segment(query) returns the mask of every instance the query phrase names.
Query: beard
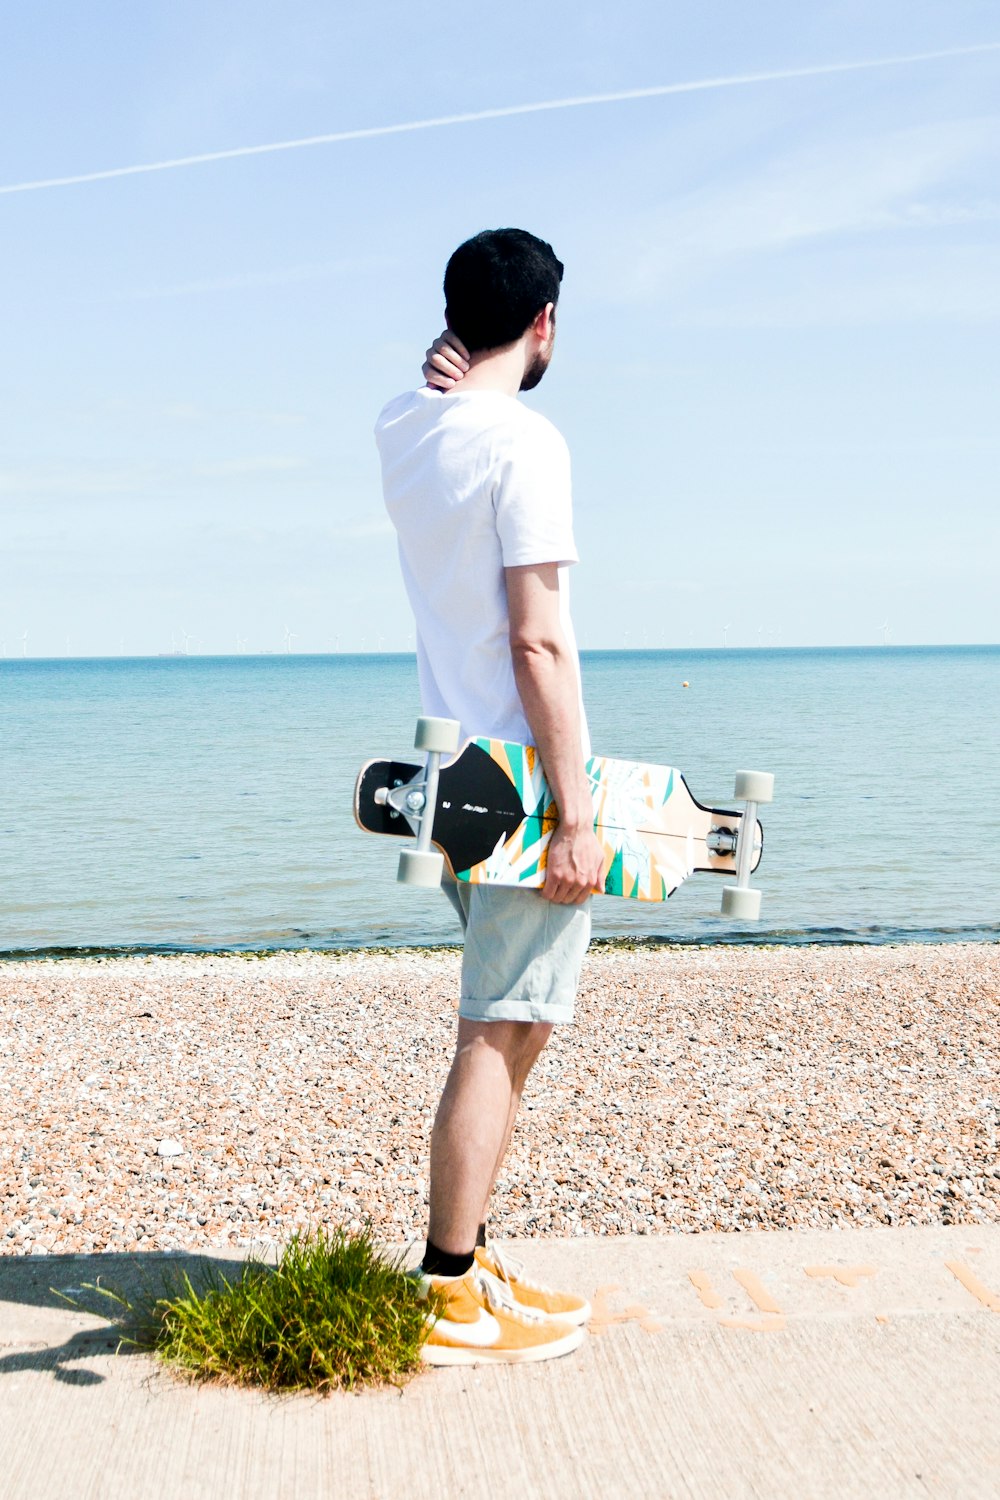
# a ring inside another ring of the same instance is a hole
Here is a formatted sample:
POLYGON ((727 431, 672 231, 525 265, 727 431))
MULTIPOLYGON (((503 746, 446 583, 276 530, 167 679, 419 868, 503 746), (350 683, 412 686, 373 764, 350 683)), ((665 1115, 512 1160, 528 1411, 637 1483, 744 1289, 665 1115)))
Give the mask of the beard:
POLYGON ((532 361, 526 368, 519 389, 524 392, 535 388, 540 382, 546 371, 551 360, 553 344, 551 340, 546 346, 539 350, 532 361))

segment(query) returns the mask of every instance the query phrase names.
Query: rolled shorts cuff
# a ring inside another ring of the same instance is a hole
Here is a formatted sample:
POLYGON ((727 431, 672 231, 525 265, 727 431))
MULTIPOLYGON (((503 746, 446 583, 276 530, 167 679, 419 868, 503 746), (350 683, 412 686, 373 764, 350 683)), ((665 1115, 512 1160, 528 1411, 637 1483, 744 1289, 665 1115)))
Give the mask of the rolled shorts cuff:
POLYGON ((473 1021, 509 1021, 563 1024, 572 1022, 581 966, 589 943, 591 928, 590 901, 581 906, 561 906, 545 900, 538 891, 458 882, 445 885, 445 891, 462 922, 465 933, 459 1015, 473 1021))
POLYGON ((486 1022, 501 1021, 534 1022, 552 1024, 568 1024, 574 1020, 574 1002, 559 1004, 548 1001, 535 1000, 528 997, 518 998, 507 997, 494 1000, 483 1000, 463 994, 459 1003, 459 1016, 469 1020, 486 1022))

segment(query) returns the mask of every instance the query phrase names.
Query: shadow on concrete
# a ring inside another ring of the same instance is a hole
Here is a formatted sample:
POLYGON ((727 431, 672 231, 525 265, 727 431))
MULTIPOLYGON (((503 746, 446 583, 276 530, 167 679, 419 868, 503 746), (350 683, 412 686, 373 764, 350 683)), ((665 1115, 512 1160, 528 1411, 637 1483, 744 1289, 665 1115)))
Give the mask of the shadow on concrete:
POLYGON ((187 1276, 195 1290, 202 1290, 221 1279, 238 1280, 246 1262, 184 1252, 51 1255, 0 1259, 0 1302, 43 1309, 57 1316, 60 1311, 74 1318, 82 1315, 98 1320, 97 1326, 77 1330, 61 1345, 35 1338, 0 1354, 0 1376, 32 1370, 50 1372, 62 1384, 89 1386, 102 1383, 105 1377, 95 1371, 77 1367, 78 1362, 109 1353, 133 1354, 143 1352, 121 1338, 131 1330, 125 1309, 100 1291, 115 1292, 137 1306, 150 1305, 159 1297, 171 1294, 187 1276))

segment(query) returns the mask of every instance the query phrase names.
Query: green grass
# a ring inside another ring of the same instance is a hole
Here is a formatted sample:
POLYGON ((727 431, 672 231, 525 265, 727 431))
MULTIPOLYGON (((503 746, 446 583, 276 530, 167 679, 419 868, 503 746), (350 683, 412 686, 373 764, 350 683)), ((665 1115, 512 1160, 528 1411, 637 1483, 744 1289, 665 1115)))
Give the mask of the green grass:
POLYGON ((154 1354, 170 1368, 192 1380, 262 1388, 275 1392, 310 1390, 321 1393, 367 1385, 397 1384, 418 1369, 428 1313, 439 1310, 435 1299, 421 1300, 416 1282, 402 1273, 399 1259, 391 1259, 376 1247, 369 1229, 355 1234, 339 1229, 294 1235, 274 1267, 250 1258, 237 1279, 229 1282, 206 1261, 206 1284, 196 1288, 185 1271, 166 1276, 161 1291, 133 1298, 99 1284, 84 1289, 105 1299, 100 1311, 106 1315, 110 1300, 122 1343, 154 1354))

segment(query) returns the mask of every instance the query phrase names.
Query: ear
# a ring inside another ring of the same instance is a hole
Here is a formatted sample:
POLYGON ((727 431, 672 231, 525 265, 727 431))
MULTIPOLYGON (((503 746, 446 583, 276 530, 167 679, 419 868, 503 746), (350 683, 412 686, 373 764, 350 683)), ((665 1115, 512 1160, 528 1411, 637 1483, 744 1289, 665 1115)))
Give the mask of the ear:
POLYGON ((532 332, 544 343, 548 343, 554 333, 555 317, 555 305, 549 302, 537 315, 532 325, 532 332))

